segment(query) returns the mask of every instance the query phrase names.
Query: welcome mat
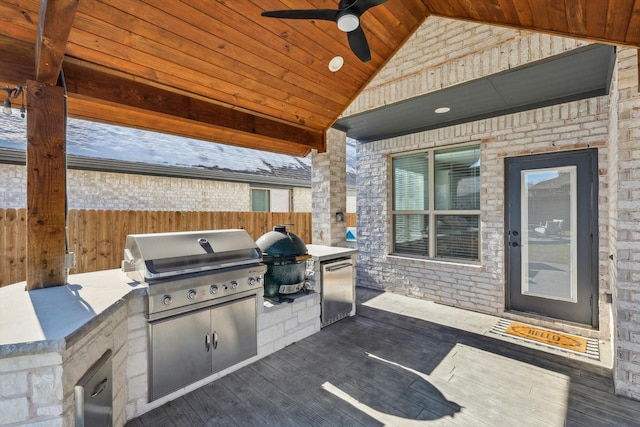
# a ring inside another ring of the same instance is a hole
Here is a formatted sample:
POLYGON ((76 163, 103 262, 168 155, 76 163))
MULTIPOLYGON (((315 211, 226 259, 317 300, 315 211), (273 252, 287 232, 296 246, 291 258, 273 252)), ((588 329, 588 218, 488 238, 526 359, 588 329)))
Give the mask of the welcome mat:
POLYGON ((551 348, 557 349, 599 360, 599 348, 597 339, 591 338, 586 338, 529 325, 504 319, 500 319, 490 332, 530 342, 551 348))

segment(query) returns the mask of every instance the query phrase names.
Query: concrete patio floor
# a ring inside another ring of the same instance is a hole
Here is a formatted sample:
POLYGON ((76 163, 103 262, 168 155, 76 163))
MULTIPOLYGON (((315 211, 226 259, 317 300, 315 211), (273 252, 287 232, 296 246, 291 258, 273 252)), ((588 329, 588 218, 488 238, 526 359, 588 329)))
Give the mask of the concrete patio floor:
POLYGON ((357 315, 340 321, 323 329, 318 333, 129 422, 128 427, 152 426, 526 426, 640 426, 640 402, 614 395, 610 369, 604 363, 511 342, 488 333, 497 318, 396 295, 357 288, 357 315))

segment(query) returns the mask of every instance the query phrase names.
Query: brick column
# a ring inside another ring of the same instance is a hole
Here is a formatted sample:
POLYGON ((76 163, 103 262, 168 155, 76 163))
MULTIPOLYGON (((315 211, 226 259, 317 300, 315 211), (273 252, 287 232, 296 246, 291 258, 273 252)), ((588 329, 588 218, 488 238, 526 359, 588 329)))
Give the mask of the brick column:
POLYGON ((640 252, 640 236, 638 232, 640 225, 640 201, 637 196, 640 192, 640 133, 638 133, 640 97, 638 86, 638 66, 636 49, 622 49, 618 50, 618 87, 615 95, 620 96, 617 105, 617 138, 611 142, 617 165, 617 181, 609 184, 616 186, 615 190, 617 194, 615 217, 612 226, 616 252, 612 251, 612 279, 614 287, 615 334, 614 332, 615 354, 614 376, 616 393, 635 399, 640 401, 640 260, 638 256, 640 252))
POLYGON ((312 244, 339 246, 346 246, 345 234, 346 230, 346 222, 338 222, 336 214, 340 212, 346 217, 346 133, 333 129, 329 129, 326 134, 327 144, 327 151, 323 153, 312 152, 312 244))

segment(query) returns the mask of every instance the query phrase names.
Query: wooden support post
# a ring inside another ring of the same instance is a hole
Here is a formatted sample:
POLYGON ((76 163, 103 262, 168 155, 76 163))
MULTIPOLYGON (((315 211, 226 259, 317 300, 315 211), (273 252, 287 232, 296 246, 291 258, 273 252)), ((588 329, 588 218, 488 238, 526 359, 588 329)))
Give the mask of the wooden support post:
POLYGON ((64 96, 63 88, 35 81, 27 81, 27 213, 27 290, 31 290, 67 284, 66 256, 66 140, 64 96))

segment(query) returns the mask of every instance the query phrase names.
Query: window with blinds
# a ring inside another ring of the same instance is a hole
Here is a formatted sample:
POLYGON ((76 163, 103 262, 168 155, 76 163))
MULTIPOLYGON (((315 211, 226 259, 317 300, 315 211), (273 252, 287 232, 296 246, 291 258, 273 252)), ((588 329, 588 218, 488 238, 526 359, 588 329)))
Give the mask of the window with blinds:
POLYGON ((395 254, 436 258, 449 258, 479 261, 480 172, 480 145, 468 145, 449 149, 433 150, 392 157, 392 190, 393 250, 395 254))

